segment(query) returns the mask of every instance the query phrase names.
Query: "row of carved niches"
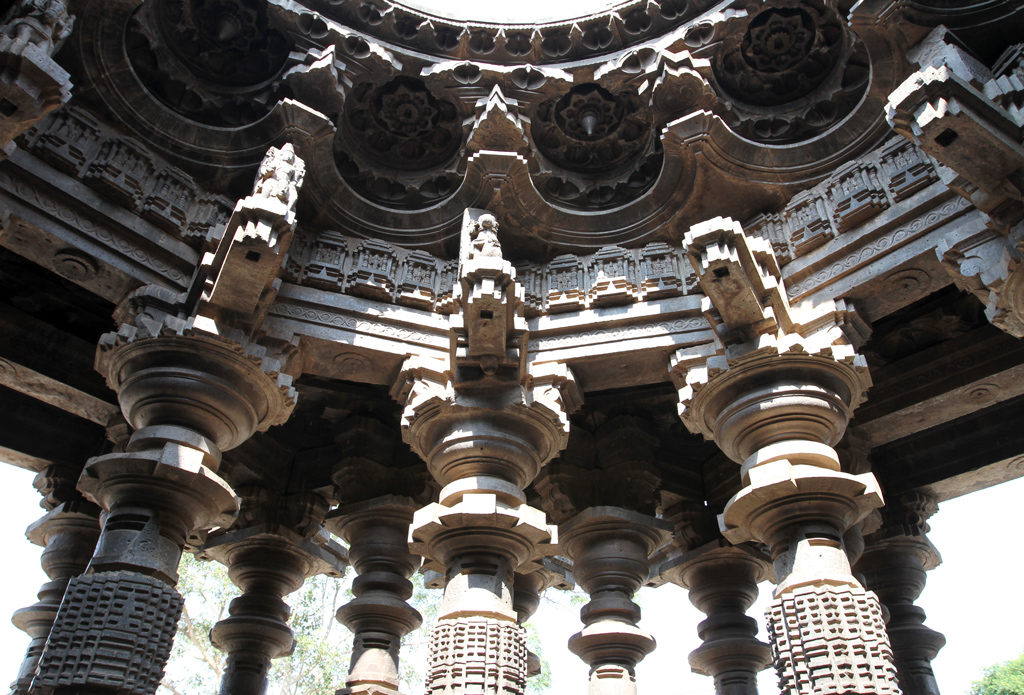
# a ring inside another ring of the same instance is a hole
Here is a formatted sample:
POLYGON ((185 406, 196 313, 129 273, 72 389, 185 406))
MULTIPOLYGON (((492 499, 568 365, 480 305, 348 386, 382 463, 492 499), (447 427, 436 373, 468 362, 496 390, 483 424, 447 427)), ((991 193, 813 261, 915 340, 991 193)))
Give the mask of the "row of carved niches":
POLYGON ((459 150, 463 137, 463 118, 455 104, 432 94, 421 80, 407 76, 400 76, 381 84, 366 81, 356 84, 346 100, 343 123, 339 124, 334 147, 335 160, 342 177, 356 192, 370 200, 392 207, 421 208, 447 197, 457 189, 461 179, 455 172, 453 159, 459 150))
POLYGON ((713 76, 724 98, 716 105, 716 111, 735 132, 754 141, 777 144, 790 143, 808 139, 834 126, 853 111, 869 84, 871 70, 866 48, 847 28, 845 20, 831 7, 819 0, 775 0, 766 7, 760 2, 750 3, 747 14, 738 14, 717 30, 717 35, 725 37, 715 50, 712 60, 713 76))
POLYGON ((616 7, 575 19, 529 25, 507 25, 466 22, 430 15, 389 0, 322 0, 309 3, 326 16, 387 42, 431 55, 462 59, 480 60, 500 64, 538 64, 578 60, 616 51, 661 35, 697 16, 716 4, 716 0, 627 0, 616 7))
MULTIPOLYGON (((333 232, 323 232, 315 236, 300 231, 293 242, 284 271, 285 280, 299 284, 442 313, 452 313, 458 309, 452 295, 457 273, 457 261, 438 258, 419 250, 408 250, 376 240, 352 238, 333 232)), ((615 306, 685 295, 695 289, 696 280, 681 248, 656 241, 636 250, 610 245, 587 257, 564 253, 546 264, 516 263, 517 281, 523 288, 527 316, 576 311, 592 307, 615 306)))
MULTIPOLYGON (((938 181, 939 175, 933 160, 907 140, 897 137, 885 142, 882 147, 840 167, 828 178, 815 186, 794 196, 781 211, 758 215, 743 226, 747 232, 769 239, 781 265, 808 254, 839 236, 866 224, 882 212, 906 201, 938 181)), ((789 297, 801 296, 823 279, 814 274, 798 281, 786 283, 789 297)))
POLYGON ((224 228, 234 203, 223 196, 213 194, 200 187, 191 176, 156 156, 143 144, 112 129, 84 108, 67 106, 52 114, 21 136, 19 143, 27 150, 60 171, 79 180, 105 198, 137 214, 166 232, 197 246, 214 230, 224 228))
POLYGON ((230 127, 248 124, 265 115, 277 101, 287 95, 278 89, 275 80, 284 69, 293 43, 288 36, 270 25, 265 1, 260 0, 147 0, 132 15, 125 30, 125 49, 131 65, 141 82, 168 107, 187 117, 209 125, 230 127))

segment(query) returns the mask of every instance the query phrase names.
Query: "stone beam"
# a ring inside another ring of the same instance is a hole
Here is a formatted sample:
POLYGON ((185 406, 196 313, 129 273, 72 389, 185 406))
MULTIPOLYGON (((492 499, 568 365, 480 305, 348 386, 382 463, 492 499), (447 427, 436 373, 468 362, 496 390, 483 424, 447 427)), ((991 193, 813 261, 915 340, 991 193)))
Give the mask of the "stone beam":
POLYGON ((14 465, 38 471, 53 463, 71 463, 82 458, 83 452, 99 451, 103 447, 106 436, 102 427, 44 402, 5 387, 0 386, 0 410, 6 414, 0 423, 0 445, 4 450, 3 460, 14 465))
POLYGON ((120 412, 117 406, 17 363, 0 358, 0 384, 72 414, 105 427, 120 412))
POLYGON ((880 446, 953 421, 973 413, 980 407, 991 406, 1024 394, 1024 365, 1018 365, 1009 369, 992 374, 926 399, 856 426, 856 431, 868 438, 874 446, 880 446))
POLYGON ((896 493, 925 487, 932 491, 940 501, 965 494, 1024 474, 1024 434, 1019 426, 1024 413, 1024 396, 1017 396, 945 423, 874 448, 871 455, 873 466, 886 490, 896 493))

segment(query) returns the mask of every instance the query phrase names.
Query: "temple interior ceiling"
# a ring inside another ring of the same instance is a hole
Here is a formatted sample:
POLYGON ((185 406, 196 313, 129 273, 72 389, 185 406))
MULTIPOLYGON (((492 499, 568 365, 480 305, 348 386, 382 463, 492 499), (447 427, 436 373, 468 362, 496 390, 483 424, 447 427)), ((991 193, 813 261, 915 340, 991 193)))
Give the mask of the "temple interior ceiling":
POLYGON ((604 14, 526 29, 500 24, 472 27, 383 3, 204 2, 160 0, 148 3, 116 2, 106 12, 84 14, 70 50, 75 72, 93 86, 81 101, 113 114, 127 130, 218 194, 236 197, 248 186, 249 172, 268 144, 289 132, 311 168, 300 215, 306 228, 348 231, 450 256, 462 209, 472 204, 510 212, 505 234, 510 251, 524 260, 547 260, 568 248, 599 248, 610 242, 633 246, 654 241, 677 242, 690 224, 722 213, 744 220, 820 180, 841 163, 877 146, 886 137, 881 105, 903 72, 894 52, 902 39, 871 20, 844 22, 837 9, 818 2, 761 7, 757 4, 696 2, 626 3, 604 14), (727 200, 712 193, 725 186, 738 192, 727 200), (597 237, 591 219, 599 212, 604 223, 597 237))

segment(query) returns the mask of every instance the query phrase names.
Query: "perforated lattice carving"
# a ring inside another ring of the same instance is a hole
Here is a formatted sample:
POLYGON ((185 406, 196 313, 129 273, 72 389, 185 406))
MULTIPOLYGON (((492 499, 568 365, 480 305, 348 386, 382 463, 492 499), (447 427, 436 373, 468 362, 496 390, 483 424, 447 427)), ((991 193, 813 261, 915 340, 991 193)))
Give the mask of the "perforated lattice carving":
POLYGON ((490 618, 464 617, 455 619, 441 619, 433 629, 430 638, 430 657, 426 686, 426 694, 463 695, 518 695, 524 692, 527 672, 527 653, 524 629, 515 623, 490 618))
POLYGON ((122 693, 146 695, 154 692, 159 685, 169 653, 183 601, 174 589, 157 579, 130 572, 108 572, 76 577, 70 582, 39 664, 38 672, 32 688, 69 686, 110 688, 122 693))
POLYGON ((768 628, 773 659, 779 676, 780 692, 784 695, 870 695, 898 695, 895 667, 878 600, 874 593, 858 587, 801 587, 774 600, 767 612, 768 628))

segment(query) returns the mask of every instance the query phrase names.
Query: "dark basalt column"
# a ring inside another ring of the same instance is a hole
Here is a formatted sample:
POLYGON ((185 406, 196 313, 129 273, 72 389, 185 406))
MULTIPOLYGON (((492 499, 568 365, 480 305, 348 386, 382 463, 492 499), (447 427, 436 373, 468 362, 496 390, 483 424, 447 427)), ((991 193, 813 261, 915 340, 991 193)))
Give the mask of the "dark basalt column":
POLYGON ((352 658, 345 688, 337 691, 338 695, 399 693, 399 654, 401 638, 421 625, 420 613, 406 602, 412 595, 413 588, 409 578, 421 563, 420 558, 410 553, 408 547, 409 528, 417 505, 412 499, 395 496, 386 496, 344 506, 327 522, 329 528, 348 542, 350 560, 357 574, 352 590, 355 598, 337 611, 337 619, 354 633, 352 658))
POLYGON ((259 428, 281 420, 293 403, 286 392, 236 345, 181 335, 139 338, 139 332, 123 329, 119 335, 108 334, 101 342, 97 363, 118 395, 123 414, 136 429, 124 451, 89 459, 79 482, 79 489, 108 513, 87 572, 70 581, 30 690, 33 695, 100 693, 152 695, 160 683, 183 602, 176 590, 176 570, 185 541, 198 530, 230 526, 238 505, 232 489, 217 474, 222 450, 238 445, 259 428))
POLYGON ((26 695, 69 582, 85 570, 92 555, 99 533, 99 508, 81 497, 73 485, 81 472, 80 468, 54 464, 38 474, 33 484, 45 496, 41 504, 48 511, 28 528, 26 534, 30 541, 43 547, 41 565, 49 580, 38 591, 38 602, 15 613, 12 620, 15 625, 30 636, 31 640, 17 677, 12 686, 11 695, 26 695))
POLYGON ((924 589, 927 571, 937 566, 941 561, 939 554, 926 535, 929 529, 926 520, 938 509, 935 500, 922 492, 911 492, 889 502, 883 512, 883 527, 867 537, 865 551, 855 568, 864 575, 867 586, 876 592, 890 616, 886 627, 892 646, 900 689, 906 695, 939 695, 939 689, 931 663, 946 642, 942 634, 924 625, 926 611, 913 604, 924 589))

